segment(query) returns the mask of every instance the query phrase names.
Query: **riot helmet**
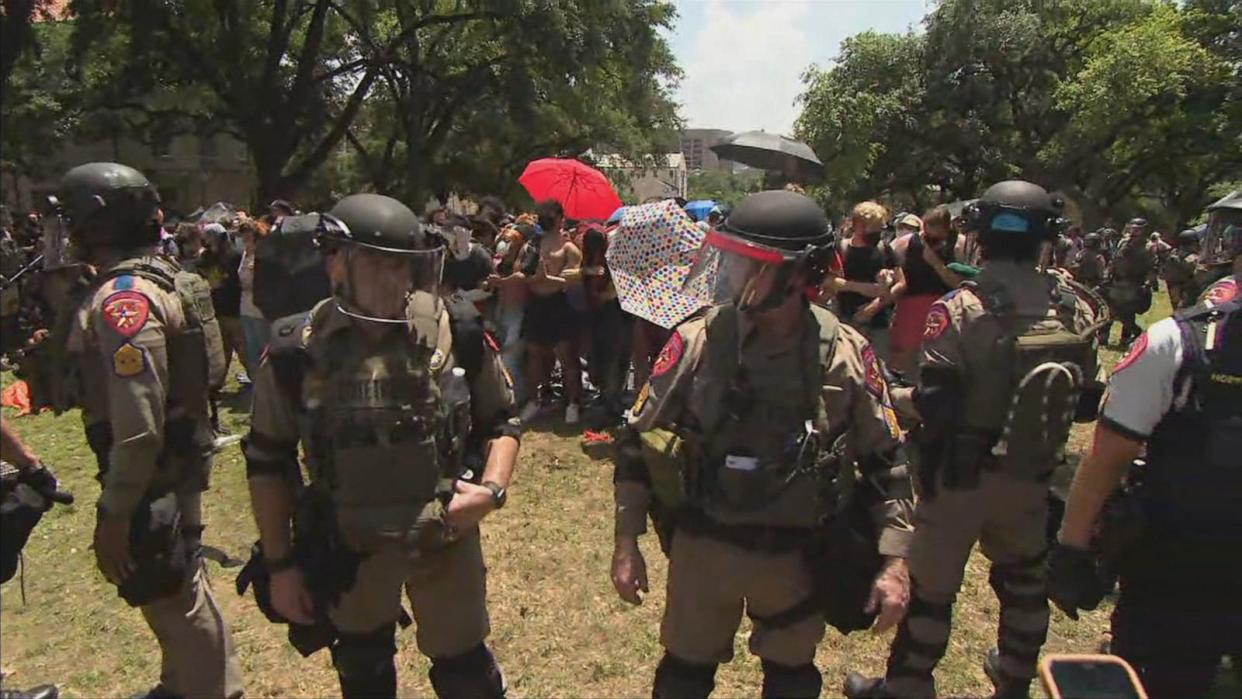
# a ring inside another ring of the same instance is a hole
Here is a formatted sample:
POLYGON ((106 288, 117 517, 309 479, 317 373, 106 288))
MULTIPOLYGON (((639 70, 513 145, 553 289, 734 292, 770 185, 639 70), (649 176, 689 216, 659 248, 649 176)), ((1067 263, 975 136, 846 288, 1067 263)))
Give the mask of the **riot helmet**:
POLYGON ((74 242, 87 248, 97 246, 127 248, 156 244, 159 240, 160 196, 145 175, 131 167, 117 163, 95 162, 78 166, 68 171, 62 178, 56 196, 48 198, 52 216, 47 216, 67 228, 74 242))
POLYGON ((968 228, 978 233, 979 243, 990 257, 1011 257, 1015 259, 1037 259, 1042 244, 1056 239, 1066 226, 1066 221, 1061 215, 1065 203, 1059 196, 1051 195, 1041 186, 1023 180, 1008 180, 992 185, 967 209, 968 228))
POLYGON ((425 232, 414 213, 405 205, 390 197, 374 194, 356 194, 341 199, 329 213, 320 215, 316 237, 317 242, 326 253, 342 254, 343 278, 334 280, 334 296, 340 312, 356 319, 379 323, 404 324, 411 320, 410 313, 435 315, 439 309, 439 286, 443 269, 444 249, 440 241, 425 232))
POLYGON ((687 282, 689 288, 714 276, 713 299, 719 303, 733 301, 741 311, 762 311, 778 307, 791 294, 802 290, 793 288, 799 274, 807 285, 818 285, 826 272, 832 250, 833 236, 826 214, 814 201, 802 194, 786 190, 770 190, 750 195, 732 209, 723 223, 709 230, 687 282))
POLYGON ((1237 256, 1242 255, 1242 190, 1236 190, 1208 206, 1209 220, 1201 241, 1202 246, 1200 258, 1203 263, 1209 265, 1218 265, 1231 264, 1237 256))
POLYGON ((1180 232, 1176 239, 1177 248, 1190 249, 1198 247, 1200 242, 1200 235, 1198 230, 1194 229, 1187 229, 1180 232))

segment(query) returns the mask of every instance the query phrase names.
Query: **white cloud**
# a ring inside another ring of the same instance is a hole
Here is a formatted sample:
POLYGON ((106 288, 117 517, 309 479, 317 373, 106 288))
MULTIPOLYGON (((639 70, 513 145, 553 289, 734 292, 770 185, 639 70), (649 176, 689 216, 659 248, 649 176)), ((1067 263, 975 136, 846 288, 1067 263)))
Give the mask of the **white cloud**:
POLYGON ((800 75, 813 61, 815 53, 806 24, 809 16, 807 4, 796 2, 729 2, 710 0, 703 9, 704 23, 692 29, 695 35, 686 52, 680 57, 684 75, 679 94, 683 116, 690 126, 739 130, 762 129, 788 134, 799 111, 794 102, 802 90, 800 75))

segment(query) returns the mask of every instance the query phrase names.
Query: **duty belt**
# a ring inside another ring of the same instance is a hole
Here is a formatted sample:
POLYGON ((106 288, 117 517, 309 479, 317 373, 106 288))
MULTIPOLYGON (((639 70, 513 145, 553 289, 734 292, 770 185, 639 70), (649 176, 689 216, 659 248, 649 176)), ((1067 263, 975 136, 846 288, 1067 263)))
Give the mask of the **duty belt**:
POLYGON ((714 539, 746 550, 772 554, 790 553, 802 550, 807 544, 814 532, 813 528, 733 524, 724 524, 713 519, 699 509, 687 507, 678 513, 676 525, 677 529, 692 535, 714 539))
POLYGON ((331 440, 336 447, 351 447, 372 446, 383 444, 394 445, 409 441, 422 441, 432 434, 429 420, 422 418, 412 418, 388 425, 360 424, 346 424, 336 431, 331 440))

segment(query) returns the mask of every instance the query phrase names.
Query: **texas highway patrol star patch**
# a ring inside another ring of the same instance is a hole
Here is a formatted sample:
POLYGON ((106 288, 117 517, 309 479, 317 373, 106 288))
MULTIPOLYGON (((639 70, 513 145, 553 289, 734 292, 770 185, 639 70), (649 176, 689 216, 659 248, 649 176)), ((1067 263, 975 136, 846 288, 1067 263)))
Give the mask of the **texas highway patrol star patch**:
POLYGON ((865 385, 868 391, 874 396, 878 398, 884 398, 885 394, 885 384, 882 372, 874 349, 869 344, 863 348, 861 355, 863 362, 865 374, 865 385))
POLYGON ((147 321, 150 311, 150 302, 146 296, 136 291, 123 290, 115 292, 107 297, 102 304, 103 317, 108 326, 123 336, 132 337, 140 331, 147 321))
POLYGON ((145 368, 145 360, 143 351, 129 342, 121 345, 113 355, 113 370, 116 375, 123 378, 128 378, 141 374, 145 368))
POLYGON ((933 305, 929 311, 925 321, 924 340, 933 340, 938 338, 948 329, 950 322, 947 308, 941 303, 938 302, 933 305))
POLYGON ((674 332, 657 357, 653 365, 651 376, 653 378, 661 376, 676 366, 684 353, 685 342, 679 333, 674 332))

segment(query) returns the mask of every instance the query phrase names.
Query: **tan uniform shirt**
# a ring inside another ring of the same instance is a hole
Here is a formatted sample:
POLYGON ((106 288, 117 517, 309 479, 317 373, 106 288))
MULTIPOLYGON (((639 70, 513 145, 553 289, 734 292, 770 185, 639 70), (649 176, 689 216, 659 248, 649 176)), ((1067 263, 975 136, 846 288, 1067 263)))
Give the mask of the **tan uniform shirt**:
POLYGON ((168 338, 185 330, 186 321, 179 296, 139 276, 127 275, 107 281, 88 296, 88 300, 77 309, 67 342, 70 354, 78 356, 78 368, 81 373, 83 418, 88 427, 102 421, 109 424, 112 438, 99 506, 108 516, 128 516, 151 488, 173 487, 183 479, 200 474, 207 453, 171 448, 166 455, 165 426, 171 420, 190 417, 197 443, 210 436, 206 392, 192 405, 170 405, 171 382, 168 338))
MULTIPOLYGON (((948 368, 959 374, 963 381, 965 414, 962 418, 964 426, 984 430, 1000 430, 1007 416, 1012 398, 1012 387, 1008 375, 1011 359, 1008 345, 1003 343, 1006 333, 995 313, 985 308, 984 300, 968 287, 952 290, 935 303, 928 314, 920 365, 924 367, 948 368)), ((1072 331, 1081 332, 1094 322, 1096 316, 1090 305, 1056 275, 1010 262, 994 261, 987 263, 975 282, 981 285, 997 283, 1004 288, 1014 313, 1023 318, 1041 318, 1055 310, 1053 304, 1059 303, 1061 290, 1076 294, 1072 331)))
MULTIPOLYGON (((755 404, 746 408, 744 419, 720 437, 736 445, 746 445, 759 460, 777 458, 775 452, 787 446, 791 418, 798 426, 808 381, 818 380, 829 426, 846 426, 847 463, 858 462, 862 477, 874 480, 880 492, 888 492, 893 479, 908 479, 904 459, 899 459, 901 439, 888 391, 873 352, 860 332, 841 324, 829 367, 822 375, 818 367, 806 366, 811 355, 818 361, 818 351, 806 352, 806 343, 819 344, 816 321, 808 309, 802 335, 779 345, 759 336, 743 317, 739 324, 740 366, 745 368, 755 404)), ((720 385, 729 381, 705 361, 708 339, 706 319, 697 317, 680 325, 655 362, 649 383, 643 388, 632 412, 631 427, 638 431, 684 424, 717 425, 727 407, 720 385)), ((912 530, 912 501, 906 497, 888 499, 873 512, 881 532, 880 551, 886 555, 904 555, 912 530)), ((644 531, 650 496, 646 487, 631 481, 617 483, 617 532, 635 534, 644 531)), ((709 512, 713 517, 728 517, 722 512, 709 512)), ((799 494, 787 492, 782 497, 796 498, 799 494)), ((764 509, 780 512, 780 506, 764 509)), ((785 522, 762 522, 779 526, 785 522)))

